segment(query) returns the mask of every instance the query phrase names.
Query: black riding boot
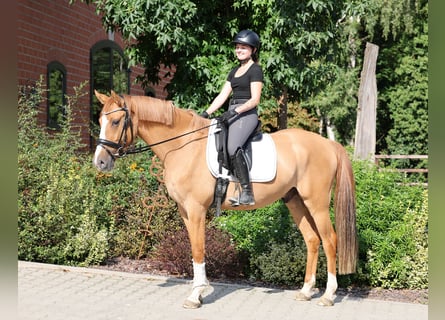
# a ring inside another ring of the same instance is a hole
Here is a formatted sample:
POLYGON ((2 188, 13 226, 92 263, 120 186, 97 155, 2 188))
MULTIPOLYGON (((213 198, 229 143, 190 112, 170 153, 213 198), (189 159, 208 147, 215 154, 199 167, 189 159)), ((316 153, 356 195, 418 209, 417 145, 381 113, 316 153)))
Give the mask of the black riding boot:
POLYGON ((238 149, 235 155, 232 159, 233 166, 234 168, 235 174, 239 180, 242 189, 241 194, 238 199, 234 198, 229 198, 233 206, 242 205, 254 205, 255 201, 252 189, 252 185, 250 180, 248 164, 247 163, 243 149, 238 149))

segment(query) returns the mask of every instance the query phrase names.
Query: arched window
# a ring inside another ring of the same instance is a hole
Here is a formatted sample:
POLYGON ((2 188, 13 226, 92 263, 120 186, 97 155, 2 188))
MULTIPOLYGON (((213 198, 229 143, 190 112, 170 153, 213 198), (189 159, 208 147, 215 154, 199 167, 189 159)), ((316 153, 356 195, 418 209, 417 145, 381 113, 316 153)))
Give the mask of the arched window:
POLYGON ((66 96, 66 70, 64 66, 60 63, 56 61, 51 61, 47 66, 47 124, 48 128, 55 129, 59 129, 62 121, 65 116, 66 96))
POLYGON ((130 84, 130 71, 122 50, 114 41, 108 40, 104 40, 95 44, 90 51, 91 85, 91 112, 92 132, 93 138, 98 136, 98 118, 102 106, 97 100, 94 94, 94 90, 108 94, 113 90, 117 93, 125 93, 129 94, 130 84))

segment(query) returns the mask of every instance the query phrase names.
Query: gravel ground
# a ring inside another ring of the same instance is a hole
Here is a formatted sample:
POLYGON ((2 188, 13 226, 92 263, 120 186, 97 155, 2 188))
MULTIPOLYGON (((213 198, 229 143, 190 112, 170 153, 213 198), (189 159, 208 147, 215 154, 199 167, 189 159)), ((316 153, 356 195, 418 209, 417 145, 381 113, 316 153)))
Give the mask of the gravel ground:
MULTIPOLYGON (((410 303, 428 304, 428 289, 410 290, 406 289, 400 290, 373 288, 361 288, 354 287, 352 288, 339 288, 337 291, 337 295, 348 295, 356 297, 368 298, 372 299, 403 302, 410 303)), ((107 264, 99 266, 94 266, 94 268, 133 273, 146 273, 165 276, 183 278, 179 276, 170 274, 157 268, 155 263, 149 260, 133 260, 126 258, 115 258, 115 259, 108 261, 107 264)), ((230 283, 244 284, 254 286, 271 287, 270 285, 259 282, 254 282, 243 279, 230 279, 226 278, 222 279, 209 278, 210 281, 230 283)), ((286 287, 285 289, 298 289, 297 287, 293 288, 286 287)))

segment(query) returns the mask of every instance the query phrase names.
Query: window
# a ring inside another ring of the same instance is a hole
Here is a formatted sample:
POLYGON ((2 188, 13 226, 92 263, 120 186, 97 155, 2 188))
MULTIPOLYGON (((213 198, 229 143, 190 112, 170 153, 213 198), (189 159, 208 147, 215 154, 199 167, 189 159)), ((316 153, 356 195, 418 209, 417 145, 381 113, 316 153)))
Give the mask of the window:
POLYGON ((110 90, 114 90, 117 94, 124 93, 129 94, 130 82, 130 71, 127 66, 127 62, 124 57, 122 49, 114 42, 110 40, 104 40, 97 43, 92 47, 90 55, 91 75, 91 111, 92 133, 93 137, 98 137, 98 120, 102 105, 97 100, 94 94, 94 89, 102 93, 109 94, 110 90))
POLYGON ((60 62, 54 61, 49 63, 47 67, 47 126, 52 129, 60 129, 60 126, 65 116, 66 94, 66 69, 60 62))

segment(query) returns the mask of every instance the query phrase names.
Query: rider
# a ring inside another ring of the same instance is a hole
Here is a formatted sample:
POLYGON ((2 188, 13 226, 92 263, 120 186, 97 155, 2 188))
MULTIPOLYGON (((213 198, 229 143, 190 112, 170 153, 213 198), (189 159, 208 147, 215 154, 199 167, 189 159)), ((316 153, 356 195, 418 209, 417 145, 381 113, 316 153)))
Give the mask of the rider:
POLYGON ((221 115, 219 119, 228 123, 228 133, 227 150, 234 168, 234 172, 240 183, 242 190, 239 199, 231 198, 232 205, 251 205, 255 204, 249 173, 249 171, 243 147, 247 140, 258 124, 258 119, 257 106, 260 102, 260 98, 263 85, 263 74, 261 66, 258 63, 258 56, 260 45, 260 40, 258 34, 250 30, 242 30, 235 37, 233 41, 235 45, 235 52, 236 56, 239 61, 239 65, 232 69, 221 91, 208 108, 200 115, 206 118, 222 106, 232 93, 228 110, 221 115))

